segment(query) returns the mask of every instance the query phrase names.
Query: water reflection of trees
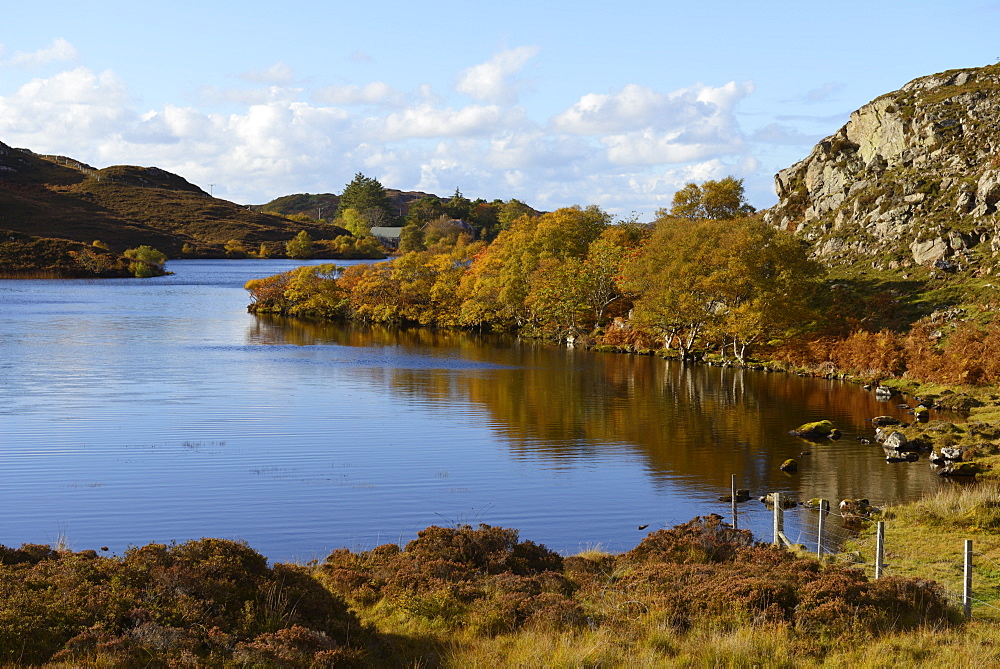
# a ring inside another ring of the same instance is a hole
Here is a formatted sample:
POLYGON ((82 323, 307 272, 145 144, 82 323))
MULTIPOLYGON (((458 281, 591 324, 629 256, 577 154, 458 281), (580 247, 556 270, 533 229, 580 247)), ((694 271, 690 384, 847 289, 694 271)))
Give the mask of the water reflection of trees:
POLYGON ((879 500, 908 499, 935 485, 924 465, 887 465, 879 448, 859 444, 853 437, 872 434, 869 417, 886 414, 907 418, 894 402, 883 403, 851 384, 793 376, 668 362, 653 357, 601 354, 473 333, 305 322, 260 318, 248 334, 250 343, 293 345, 333 344, 352 347, 395 347, 413 354, 441 358, 441 365, 360 367, 352 372, 413 401, 451 407, 475 420, 486 420, 517 457, 559 464, 613 458, 615 454, 640 455, 654 479, 681 479, 702 489, 727 490, 733 473, 753 489, 797 489, 802 496, 838 498, 864 496, 879 500), (844 440, 811 445, 786 434, 789 429, 802 422, 830 417, 845 433, 844 440), (800 474, 790 479, 779 471, 781 461, 796 456, 801 463, 800 474), (489 368, 462 366, 461 361, 490 364, 489 368))

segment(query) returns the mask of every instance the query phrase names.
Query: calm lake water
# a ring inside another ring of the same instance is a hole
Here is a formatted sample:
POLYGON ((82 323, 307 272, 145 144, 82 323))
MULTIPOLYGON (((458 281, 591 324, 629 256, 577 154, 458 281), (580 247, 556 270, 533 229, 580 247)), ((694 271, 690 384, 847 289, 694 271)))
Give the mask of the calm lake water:
MULTIPOLYGON (((910 500, 940 485, 925 462, 887 465, 881 448, 858 444, 855 435, 872 436, 871 416, 906 413, 849 383, 664 362, 657 358, 593 353, 489 336, 281 321, 248 315, 245 281, 287 270, 299 262, 255 261, 170 261, 171 276, 142 280, 0 282, 0 544, 66 542, 75 550, 105 547, 119 554, 129 546, 213 536, 243 540, 274 561, 321 559, 334 548, 364 549, 412 539, 424 526, 480 522, 520 529, 521 536, 568 554, 596 546, 615 552, 631 549, 650 531, 714 512, 729 517, 729 505, 716 499, 729 491, 731 474, 755 496, 777 489, 802 499, 868 496, 873 502, 910 500), (810 445, 786 433, 800 423, 827 417, 846 433, 841 441, 810 445), (777 467, 790 456, 801 462, 798 475, 786 476, 777 467)), ((771 514, 756 500, 740 505, 741 524, 769 541, 771 514)), ((816 514, 796 509, 786 514, 786 532, 794 540, 812 543, 816 514)))

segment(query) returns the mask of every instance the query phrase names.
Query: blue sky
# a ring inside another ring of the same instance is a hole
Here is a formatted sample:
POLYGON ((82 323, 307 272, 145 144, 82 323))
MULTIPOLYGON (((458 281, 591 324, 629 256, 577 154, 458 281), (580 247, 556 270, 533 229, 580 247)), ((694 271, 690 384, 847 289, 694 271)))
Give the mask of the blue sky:
POLYGON ((750 202, 759 208, 774 204, 773 173, 805 157, 816 141, 840 128, 854 109, 916 77, 949 69, 993 64, 1000 58, 1000 2, 985 0, 804 3, 779 0, 766 3, 635 1, 608 3, 510 0, 504 3, 428 2, 215 1, 99 2, 48 0, 43 3, 7 3, 0 28, 0 142, 41 152, 68 155, 98 167, 125 164, 162 167, 236 203, 259 204, 289 193, 340 192, 357 171, 379 179, 387 187, 449 195, 458 187, 469 198, 518 198, 539 209, 596 204, 618 215, 650 220, 684 183, 733 175, 744 179, 750 202))

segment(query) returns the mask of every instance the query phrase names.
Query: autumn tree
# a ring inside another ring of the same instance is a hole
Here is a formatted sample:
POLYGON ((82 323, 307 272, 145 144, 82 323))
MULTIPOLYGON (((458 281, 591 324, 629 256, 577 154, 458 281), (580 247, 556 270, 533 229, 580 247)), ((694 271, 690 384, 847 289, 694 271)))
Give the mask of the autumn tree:
POLYGON ((314 247, 312 237, 304 230, 298 233, 293 239, 288 241, 285 246, 287 255, 291 258, 302 259, 306 259, 311 258, 314 252, 314 247))
POLYGON ((488 326, 499 329, 522 328, 539 323, 539 316, 526 301, 532 289, 532 278, 543 262, 550 272, 568 258, 582 259, 586 256, 590 243, 597 239, 611 222, 611 217, 595 206, 584 208, 576 207, 564 208, 535 217, 521 216, 509 229, 502 232, 476 261, 464 279, 461 288, 465 300, 462 307, 464 322, 469 325, 488 326))
POLYGON ((703 219, 694 221, 666 216, 659 219, 650 241, 624 265, 622 287, 635 293, 633 316, 635 323, 661 335, 668 349, 675 343, 687 358, 700 337, 733 345, 733 354, 742 359, 750 345, 766 339, 777 338, 808 321, 807 298, 820 272, 819 266, 809 259, 805 249, 797 239, 758 220, 745 218, 730 220, 703 219))
POLYGON ((512 199, 501 204, 498 208, 498 222, 501 229, 504 230, 509 229, 515 221, 525 216, 531 217, 534 213, 526 204, 516 199, 512 199))
MULTIPOLYGON (((745 200, 743 180, 729 176, 717 181, 709 180, 700 185, 693 183, 689 183, 675 193, 669 215, 680 218, 699 219, 728 220, 748 215, 754 212, 754 208, 745 200)), ((660 216, 667 215, 666 211, 661 211, 660 216)))
POLYGON ((623 289, 635 295, 632 321, 638 326, 654 333, 662 339, 665 348, 670 349, 676 343, 683 357, 689 357, 698 338, 709 322, 716 317, 718 294, 717 286, 712 285, 712 271, 714 248, 710 238, 705 237, 707 225, 667 218, 661 218, 648 242, 623 267, 621 285, 623 289))
POLYGON ((720 307, 718 328, 719 336, 733 344, 733 355, 743 362, 749 346, 770 339, 777 339, 806 324, 814 317, 810 310, 810 298, 817 285, 816 280, 822 272, 821 265, 810 259, 804 243, 790 234, 754 219, 738 219, 719 230, 717 267, 720 307))

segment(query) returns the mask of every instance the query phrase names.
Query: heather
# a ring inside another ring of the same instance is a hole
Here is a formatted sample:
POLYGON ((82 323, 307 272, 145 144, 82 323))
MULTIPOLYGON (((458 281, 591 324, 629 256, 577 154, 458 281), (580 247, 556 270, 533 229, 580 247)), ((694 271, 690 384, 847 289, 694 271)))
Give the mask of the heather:
POLYGON ((651 533, 632 550, 618 555, 595 550, 564 557, 506 528, 486 526, 429 527, 404 546, 390 544, 356 552, 340 549, 318 564, 274 566, 244 543, 215 539, 129 549, 123 556, 103 557, 93 551, 69 552, 36 545, 0 549, 0 656, 6 664, 69 666, 406 666, 546 665, 551 666, 646 666, 695 663, 803 666, 838 657, 846 648, 922 637, 933 630, 953 639, 980 632, 964 630, 939 585, 920 578, 886 577, 873 582, 859 570, 822 563, 755 541, 749 531, 732 529, 714 514, 651 533))

